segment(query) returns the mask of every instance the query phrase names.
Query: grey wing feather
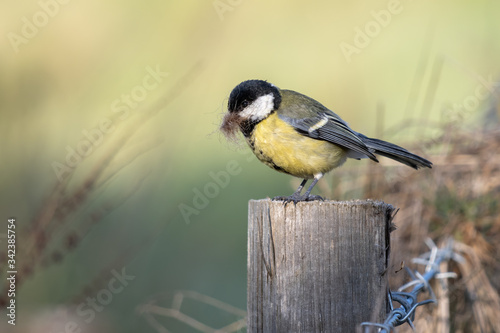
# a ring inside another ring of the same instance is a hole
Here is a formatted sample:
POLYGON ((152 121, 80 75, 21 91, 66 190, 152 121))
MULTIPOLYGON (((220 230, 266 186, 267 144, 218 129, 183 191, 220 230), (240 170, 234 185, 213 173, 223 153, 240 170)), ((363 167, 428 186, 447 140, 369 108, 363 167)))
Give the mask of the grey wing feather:
POLYGON ((426 159, 414 154, 403 148, 394 144, 381 140, 367 137, 359 133, 358 134, 368 147, 372 149, 374 153, 387 157, 409 166, 415 169, 418 169, 422 167, 432 168, 432 163, 426 159))
POLYGON ((433 163, 397 145, 378 139, 369 138, 360 133, 354 131, 340 117, 317 101, 299 93, 288 90, 282 90, 282 95, 288 97, 283 99, 282 106, 278 111, 278 116, 296 129, 299 133, 314 139, 323 140, 347 149, 347 157, 359 159, 367 157, 378 162, 374 154, 382 155, 407 165, 416 169, 423 167, 431 168, 433 163))
POLYGON ((372 151, 345 122, 332 112, 326 112, 322 111, 316 113, 314 117, 302 118, 293 118, 280 114, 279 117, 294 127, 301 134, 315 139, 327 141, 352 151, 347 153, 354 157, 359 158, 368 157, 373 160, 378 162, 378 161, 372 151), (321 122, 326 122, 321 127, 315 128, 315 125, 321 122))

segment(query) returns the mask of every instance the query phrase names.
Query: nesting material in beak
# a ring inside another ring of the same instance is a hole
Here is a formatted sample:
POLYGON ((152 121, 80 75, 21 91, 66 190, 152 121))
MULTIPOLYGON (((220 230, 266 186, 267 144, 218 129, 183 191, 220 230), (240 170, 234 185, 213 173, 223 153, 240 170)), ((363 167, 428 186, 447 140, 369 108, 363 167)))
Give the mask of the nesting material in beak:
POLYGON ((234 140, 238 139, 237 138, 237 132, 238 132, 240 128, 240 124, 243 122, 244 118, 240 117, 241 116, 237 113, 233 112, 229 112, 224 115, 224 116, 220 129, 227 139, 234 140))

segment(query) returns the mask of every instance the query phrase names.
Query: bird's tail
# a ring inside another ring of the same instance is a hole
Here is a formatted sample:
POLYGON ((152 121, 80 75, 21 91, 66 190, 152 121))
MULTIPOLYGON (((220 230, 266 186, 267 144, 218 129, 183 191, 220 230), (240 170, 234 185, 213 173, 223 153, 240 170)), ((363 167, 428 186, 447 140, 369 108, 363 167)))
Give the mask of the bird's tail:
POLYGON ((361 134, 360 136, 362 140, 369 149, 373 149, 373 153, 376 154, 387 157, 416 169, 423 167, 432 168, 432 163, 429 161, 419 156, 414 154, 403 148, 394 144, 381 140, 377 139, 369 138, 361 134))

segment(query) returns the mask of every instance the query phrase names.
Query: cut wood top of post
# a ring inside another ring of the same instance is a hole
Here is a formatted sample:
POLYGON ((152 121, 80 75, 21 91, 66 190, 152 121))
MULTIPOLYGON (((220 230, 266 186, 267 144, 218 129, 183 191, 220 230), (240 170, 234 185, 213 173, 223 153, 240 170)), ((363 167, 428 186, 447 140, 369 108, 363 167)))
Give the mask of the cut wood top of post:
POLYGON ((263 199, 253 199, 249 200, 249 204, 253 202, 258 204, 267 202, 274 205, 281 205, 285 207, 306 206, 316 206, 329 205, 352 206, 361 206, 365 205, 377 207, 380 207, 384 209, 389 206, 394 210, 393 206, 382 201, 369 199, 364 200, 358 199, 346 201, 341 201, 325 199, 324 201, 317 200, 315 201, 301 201, 296 204, 292 203, 286 203, 286 204, 282 201, 275 201, 269 198, 263 199))

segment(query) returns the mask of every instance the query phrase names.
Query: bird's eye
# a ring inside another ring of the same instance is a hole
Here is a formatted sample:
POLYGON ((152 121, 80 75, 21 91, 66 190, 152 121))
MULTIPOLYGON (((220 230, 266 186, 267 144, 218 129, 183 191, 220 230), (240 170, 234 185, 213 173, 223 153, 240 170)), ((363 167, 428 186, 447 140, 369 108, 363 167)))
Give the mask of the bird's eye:
POLYGON ((246 100, 243 100, 241 104, 242 109, 243 108, 246 108, 249 104, 250 103, 246 100))

